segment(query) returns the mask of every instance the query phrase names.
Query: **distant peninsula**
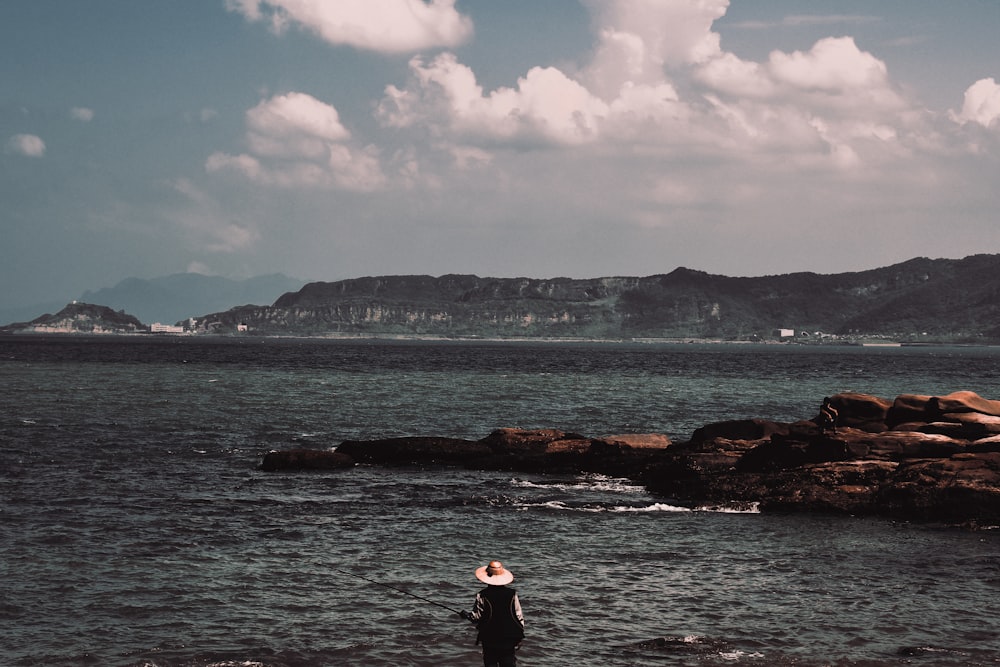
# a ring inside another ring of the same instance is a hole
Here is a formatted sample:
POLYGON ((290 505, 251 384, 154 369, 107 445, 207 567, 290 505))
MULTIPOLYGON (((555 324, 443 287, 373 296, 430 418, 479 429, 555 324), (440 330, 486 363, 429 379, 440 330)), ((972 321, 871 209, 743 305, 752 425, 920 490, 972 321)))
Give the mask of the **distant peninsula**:
MULTIPOLYGON (((238 305, 228 310, 190 317, 158 332, 216 335, 358 337, 394 336, 487 339, 686 340, 833 342, 863 341, 905 344, 936 343, 992 344, 1000 342, 1000 254, 981 254, 959 259, 918 258, 880 269, 827 275, 806 272, 756 277, 729 277, 681 267, 665 274, 644 277, 560 278, 496 278, 471 275, 395 275, 309 283, 297 291, 286 292, 270 305, 238 305)), ((69 331, 149 332, 151 327, 121 320, 125 313, 111 310, 105 319, 79 305, 74 309, 2 328, 5 333, 69 331)))
POLYGON ((583 279, 492 278, 469 275, 368 277, 342 281, 309 283, 297 292, 286 293, 270 306, 244 306, 195 318, 192 325, 196 331, 227 333, 241 331, 263 335, 413 335, 461 337, 624 339, 814 340, 870 337, 890 341, 983 343, 1000 340, 1000 255, 983 255, 956 260, 919 258, 888 267, 860 272, 823 275, 808 272, 758 277, 727 277, 681 267, 664 275, 583 279))

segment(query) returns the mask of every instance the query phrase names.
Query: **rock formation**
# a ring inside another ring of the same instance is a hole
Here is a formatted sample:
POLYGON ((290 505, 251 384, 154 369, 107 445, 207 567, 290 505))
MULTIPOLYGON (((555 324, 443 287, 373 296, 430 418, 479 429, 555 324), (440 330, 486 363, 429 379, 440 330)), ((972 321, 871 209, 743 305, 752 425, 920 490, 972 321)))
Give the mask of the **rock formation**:
POLYGON ((86 303, 72 302, 54 315, 45 314, 27 323, 14 323, 0 328, 0 333, 50 333, 125 334, 144 333, 149 331, 136 317, 120 311, 115 311, 105 306, 86 303))
POLYGON ((477 441, 430 437, 345 442, 331 452, 270 452, 261 467, 266 470, 342 467, 358 463, 385 465, 458 465, 475 469, 563 473, 591 472, 632 478, 645 484, 652 493, 689 506, 757 506, 762 511, 802 511, 884 516, 908 520, 1000 525, 1000 403, 965 391, 941 396, 900 395, 893 401, 865 394, 845 393, 829 397, 838 414, 836 425, 822 430, 820 415, 792 423, 754 419, 719 422, 698 428, 687 442, 672 443, 661 434, 633 434, 592 437, 551 429, 500 429, 477 441))

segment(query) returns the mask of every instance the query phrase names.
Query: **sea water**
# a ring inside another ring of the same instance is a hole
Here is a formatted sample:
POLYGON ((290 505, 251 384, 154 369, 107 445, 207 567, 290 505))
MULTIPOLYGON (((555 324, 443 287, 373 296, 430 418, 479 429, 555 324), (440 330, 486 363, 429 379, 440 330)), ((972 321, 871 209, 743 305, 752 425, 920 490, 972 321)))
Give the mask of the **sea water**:
POLYGON ((416 435, 480 438, 499 427, 551 427, 588 435, 657 432, 681 441, 706 422, 749 417, 789 420, 814 417, 824 395, 854 390, 890 398, 902 393, 943 394, 963 389, 1000 399, 1000 350, 974 347, 873 348, 742 345, 165 338, 35 337, 0 338, 0 665, 218 666, 481 665, 472 629, 454 611, 472 607, 475 568, 498 557, 514 572, 527 624, 519 664, 536 666, 783 665, 1000 665, 1000 532, 842 516, 765 514, 679 508, 628 480, 592 475, 539 475, 438 468, 357 467, 342 471, 265 473, 256 469, 266 451, 276 448, 330 448, 344 440, 416 435))

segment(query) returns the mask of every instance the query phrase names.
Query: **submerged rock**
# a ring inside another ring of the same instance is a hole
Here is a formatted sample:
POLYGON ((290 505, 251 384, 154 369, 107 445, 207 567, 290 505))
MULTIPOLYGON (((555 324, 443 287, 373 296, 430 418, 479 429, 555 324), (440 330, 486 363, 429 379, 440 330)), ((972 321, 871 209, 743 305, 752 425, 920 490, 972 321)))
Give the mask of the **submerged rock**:
POLYGON ((489 455, 489 449, 474 441, 453 438, 431 437, 400 437, 369 441, 346 441, 337 446, 337 452, 350 457, 359 463, 386 465, 461 464, 477 460, 489 455))
POLYGON ((673 443, 662 434, 625 434, 594 437, 553 429, 498 429, 478 441, 428 436, 344 442, 334 451, 295 450, 267 453, 262 470, 329 469, 362 463, 380 465, 458 465, 473 469, 565 473, 597 473, 630 478, 645 483, 649 491, 682 505, 758 505, 762 511, 809 511, 886 516, 903 519, 1000 524, 1000 402, 981 398, 973 392, 958 392, 942 396, 901 395, 892 401, 854 392, 828 397, 838 416, 833 426, 817 417, 787 424, 760 419, 734 420, 705 425, 696 430, 689 441, 673 443))
POLYGON ((279 451, 273 450, 266 453, 259 469, 269 472, 281 470, 325 470, 349 468, 355 465, 354 459, 337 451, 325 450, 313 450, 301 448, 291 450, 279 451))

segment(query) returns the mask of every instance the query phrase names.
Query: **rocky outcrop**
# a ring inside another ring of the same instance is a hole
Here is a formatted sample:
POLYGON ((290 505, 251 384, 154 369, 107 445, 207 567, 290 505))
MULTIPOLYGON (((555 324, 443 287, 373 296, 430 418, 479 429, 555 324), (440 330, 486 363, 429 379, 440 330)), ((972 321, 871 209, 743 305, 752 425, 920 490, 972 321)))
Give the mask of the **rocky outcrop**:
POLYGON ((833 396, 831 402, 839 412, 837 426, 822 433, 819 417, 791 424, 726 422, 701 428, 690 442, 674 447, 672 456, 645 480, 650 491, 689 502, 755 504, 763 511, 814 511, 887 516, 916 520, 1000 523, 1000 424, 994 418, 1000 402, 987 400, 969 391, 939 397, 904 395, 890 401, 878 397, 852 393, 833 396))
POLYGON ((723 421, 698 428, 688 442, 672 443, 662 434, 628 434, 593 437, 552 429, 499 429, 479 440, 421 437, 345 442, 333 451, 305 453, 301 450, 268 453, 261 468, 269 470, 330 468, 362 463, 378 465, 457 465, 476 469, 563 473, 591 472, 632 478, 645 484, 651 492, 688 506, 755 506, 764 511, 800 511, 883 516, 912 520, 1000 525, 1000 401, 985 399, 972 392, 958 392, 942 396, 901 395, 893 401, 865 394, 845 393, 829 397, 838 419, 834 425, 824 425, 819 415, 790 424, 757 419, 723 421))
POLYGON ((661 453, 672 444, 666 436, 659 434, 624 434, 592 438, 555 429, 530 430, 502 428, 477 441, 437 437, 403 437, 364 441, 345 441, 333 450, 306 450, 270 451, 265 456, 260 469, 267 471, 320 469, 330 469, 362 464, 392 466, 420 466, 455 465, 473 469, 563 473, 595 472, 640 478, 659 462, 661 453))

